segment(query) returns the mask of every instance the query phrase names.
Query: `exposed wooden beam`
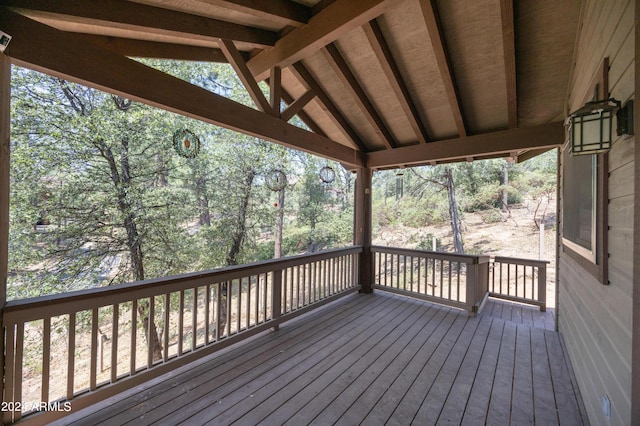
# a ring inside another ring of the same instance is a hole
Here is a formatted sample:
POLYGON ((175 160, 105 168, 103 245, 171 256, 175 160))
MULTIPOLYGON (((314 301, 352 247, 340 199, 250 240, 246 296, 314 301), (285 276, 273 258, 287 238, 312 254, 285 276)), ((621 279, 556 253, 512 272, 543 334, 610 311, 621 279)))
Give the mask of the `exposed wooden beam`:
POLYGON ((331 66, 343 84, 345 88, 352 96, 354 100, 377 134, 384 144, 387 149, 392 148, 397 145, 393 136, 384 122, 355 76, 342 56, 334 44, 330 44, 321 50, 331 66))
POLYGON ((282 86, 281 73, 280 67, 275 67, 271 69, 271 76, 269 80, 270 92, 270 105, 274 115, 280 118, 281 114, 282 86))
POLYGON ((363 29, 376 56, 410 124, 419 142, 425 143, 429 140, 428 131, 420 118, 416 107, 412 99, 409 91, 394 59, 391 50, 388 45, 376 20, 374 19, 363 26, 363 29))
POLYGON ((277 118, 248 107, 130 59, 86 41, 73 34, 60 31, 27 18, 4 7, 0 7, 0 28, 14 37, 4 53, 16 64, 87 85, 170 111, 294 148, 357 166, 362 166, 362 156, 357 151, 326 138, 289 124, 277 118))
POLYGON ((290 104, 286 110, 282 112, 281 117, 286 122, 303 109, 305 105, 309 103, 317 95, 311 90, 307 90, 304 94, 290 104))
MULTIPOLYGON (((228 61, 221 49, 186 45, 171 43, 164 43, 107 36, 91 35, 83 35, 87 40, 120 54, 129 57, 168 59, 201 62, 206 62, 227 63, 228 61)), ((248 59, 248 55, 244 52, 239 52, 243 58, 248 59)))
POLYGON ((153 34, 175 36, 195 40, 216 42, 219 37, 247 43, 259 48, 263 48, 273 46, 277 38, 277 33, 261 29, 166 9, 123 0, 100 0, 99 4, 90 1, 74 0, 58 0, 54 2, 45 0, 3 0, 2 5, 14 7, 31 17, 53 17, 71 22, 84 22, 97 25, 106 24, 121 29, 137 31, 142 31, 153 34))
POLYGON ((445 43, 444 36, 435 3, 435 0, 419 0, 423 16, 434 52, 437 65, 442 79, 449 103, 458 131, 460 137, 464 137, 468 134, 465 122, 459 94, 457 88, 445 43))
POLYGON ((263 17, 267 17, 282 22, 283 24, 298 27, 307 24, 312 14, 312 10, 304 5, 287 0, 271 0, 267 1, 263 0, 200 0, 204 2, 221 6, 231 10, 263 17))
POLYGON ((517 105, 516 67, 515 50, 515 37, 513 0, 500 0, 502 27, 503 50, 504 54, 506 83, 509 128, 515 128, 518 126, 517 105))
POLYGON ((266 78, 270 69, 275 66, 285 67, 303 59, 306 55, 319 49, 334 41, 341 36, 382 14, 389 5, 393 4, 394 0, 336 0, 309 20, 308 24, 292 31, 280 39, 273 48, 267 49, 259 53, 248 62, 249 68, 258 81, 266 78))
POLYGON ((296 78, 309 89, 315 93, 318 99, 327 111, 330 117, 334 122, 354 144, 361 151, 366 152, 368 150, 355 130, 346 118, 329 97, 324 90, 302 63, 300 62, 294 64, 290 69, 296 78))
MULTIPOLYGON (((309 117, 310 116, 303 111, 305 110, 300 110, 295 114, 309 129, 315 133, 326 137, 326 133, 320 128, 314 120, 309 117)), ((282 95, 285 102, 291 106, 296 101, 283 87, 282 95)))
POLYGON ((501 155, 510 156, 512 151, 559 147, 563 144, 565 131, 563 122, 556 122, 534 127, 513 129, 427 143, 397 148, 391 150, 371 152, 365 155, 367 167, 382 168, 427 164, 433 161, 439 162, 448 161, 465 161, 467 157, 492 157, 501 155))
POLYGON ((251 74, 247 67, 244 59, 234 45, 233 41, 225 39, 220 39, 220 46, 223 53, 236 72, 251 98, 258 109, 263 112, 273 114, 274 112, 269 102, 261 90, 258 84, 251 74))
POLYGON ((514 157, 517 163, 521 163, 542 154, 549 151, 549 150, 553 148, 542 148, 538 149, 535 149, 529 150, 517 155, 511 157, 514 157))

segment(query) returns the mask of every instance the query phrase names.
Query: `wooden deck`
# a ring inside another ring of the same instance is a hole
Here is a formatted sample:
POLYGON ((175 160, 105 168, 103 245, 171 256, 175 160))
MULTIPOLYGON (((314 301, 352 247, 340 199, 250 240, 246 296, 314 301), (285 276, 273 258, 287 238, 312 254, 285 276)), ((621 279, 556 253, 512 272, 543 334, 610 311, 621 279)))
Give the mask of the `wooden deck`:
POLYGON ((372 295, 354 294, 282 325, 279 331, 266 333, 166 375, 146 385, 70 415, 56 424, 181 424, 310 424, 436 424, 501 425, 516 424, 577 425, 586 423, 581 414, 580 405, 558 334, 543 320, 553 315, 530 309, 541 317, 528 319, 521 311, 513 317, 514 304, 491 301, 480 315, 472 319, 462 311, 378 291, 372 295))

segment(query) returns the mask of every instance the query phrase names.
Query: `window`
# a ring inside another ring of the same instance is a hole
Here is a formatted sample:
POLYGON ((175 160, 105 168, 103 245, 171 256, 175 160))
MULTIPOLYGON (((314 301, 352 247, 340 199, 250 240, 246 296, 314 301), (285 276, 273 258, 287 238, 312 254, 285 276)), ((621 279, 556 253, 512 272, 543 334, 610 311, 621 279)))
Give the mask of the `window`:
POLYGON ((605 226, 606 222, 606 174, 607 154, 593 155, 572 156, 569 143, 564 148, 563 163, 562 204, 563 208, 562 225, 562 235, 563 251, 571 257, 604 284, 608 283, 606 276, 606 261, 607 255, 605 226))

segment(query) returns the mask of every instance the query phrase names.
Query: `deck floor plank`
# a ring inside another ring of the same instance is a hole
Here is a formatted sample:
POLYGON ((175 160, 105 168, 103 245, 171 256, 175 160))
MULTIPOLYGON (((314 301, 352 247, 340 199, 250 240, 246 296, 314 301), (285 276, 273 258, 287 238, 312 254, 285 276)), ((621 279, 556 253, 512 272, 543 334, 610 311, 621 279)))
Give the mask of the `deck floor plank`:
POLYGON ((290 405, 288 410, 284 410, 285 416, 278 418, 281 413, 277 411, 265 419, 267 423, 278 424, 286 422, 293 425, 305 424, 311 421, 323 424, 334 424, 350 406, 357 397, 361 394, 363 389, 368 389, 375 378, 388 369, 393 362, 412 342, 418 338, 420 333, 429 334, 437 327, 438 321, 433 319, 438 309, 425 309, 418 310, 420 315, 410 327, 397 335, 390 334, 376 351, 370 351, 362 358, 353 362, 350 368, 326 386, 320 381, 313 382, 304 392, 316 395, 312 399, 307 398, 305 405, 297 407, 290 405))
POLYGON ((368 424, 502 424, 583 425, 582 407, 573 382, 573 377, 558 334, 553 330, 553 311, 541 312, 535 307, 490 299, 477 317, 473 318, 458 310, 377 290, 373 295, 353 294, 281 325, 279 332, 264 332, 243 343, 234 345, 103 402, 73 413, 53 424, 132 424, 139 426, 154 424, 335 424, 339 425, 368 424))
POLYGON ((534 413, 536 422, 551 426, 558 424, 558 418, 556 410, 555 400, 551 378, 551 373, 545 338, 545 333, 543 329, 531 328, 531 340, 532 368, 533 389, 534 401, 534 413))
POLYGON ((504 327, 504 321, 493 319, 493 321, 489 335, 485 344, 467 404, 465 408, 461 424, 471 426, 485 424, 489 405, 492 388, 494 382, 504 327))
MULTIPOLYGON (((275 362, 261 366, 261 375, 245 374, 232 382, 211 392, 207 388, 196 404, 190 404, 190 410, 177 412, 163 418, 170 423, 175 424, 187 420, 192 424, 202 424, 215 420, 215 424, 229 424, 272 394, 268 392, 287 386, 298 377, 306 375, 309 380, 312 376, 309 370, 315 367, 314 373, 318 371, 323 367, 350 353, 362 343, 372 336, 376 323, 387 323, 406 318, 407 305, 395 304, 392 310, 385 315, 374 317, 373 325, 368 326, 364 322, 354 326, 355 337, 349 334, 340 334, 340 329, 328 334, 319 345, 311 345, 303 351, 293 354, 284 350, 275 362), (211 410, 209 404, 210 400, 219 401, 218 405, 215 410, 211 410)), ((315 334, 314 330, 308 333, 310 338, 315 334)))
POLYGON ((325 411, 335 395, 325 392, 326 388, 333 386, 335 391, 346 385, 361 373, 392 344, 402 335, 398 332, 405 324, 415 324, 420 318, 424 312, 417 303, 405 312, 408 316, 398 317, 398 321, 393 321, 380 328, 373 334, 366 337, 354 348, 353 353, 334 359, 324 360, 318 365, 313 365, 310 370, 298 377, 296 381, 279 389, 243 417, 255 419, 265 419, 268 424, 282 424, 297 412, 294 409, 307 406, 306 410, 298 411, 300 418, 299 424, 307 424, 319 413, 315 411, 319 406, 325 411), (269 420, 264 418, 273 413, 277 418, 269 420), (280 413, 275 409, 280 407, 280 413))
POLYGON ((505 322, 498 360, 496 368, 487 418, 487 424, 493 424, 498 425, 509 424, 511 417, 511 399, 513 383, 513 375, 515 359, 516 329, 516 323, 510 322, 505 322))

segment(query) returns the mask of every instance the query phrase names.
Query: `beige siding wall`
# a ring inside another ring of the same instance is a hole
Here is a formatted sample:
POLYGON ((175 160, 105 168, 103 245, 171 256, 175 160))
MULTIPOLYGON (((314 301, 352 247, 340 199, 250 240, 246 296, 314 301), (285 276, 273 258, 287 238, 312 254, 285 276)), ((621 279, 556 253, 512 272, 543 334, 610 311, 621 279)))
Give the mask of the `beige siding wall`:
MULTIPOLYGON (((624 136, 616 139, 609 154, 608 253, 608 269, 609 285, 602 285, 560 250, 559 267, 559 323, 591 423, 595 425, 627 425, 631 423, 631 387, 633 260, 634 136, 624 136), (606 395, 611 402, 611 417, 608 421, 603 415, 602 400, 606 395)), ((568 109, 572 111, 577 109, 592 92, 591 82, 600 71, 599 67, 605 57, 610 59, 609 86, 611 96, 623 102, 633 98, 635 88, 634 45, 635 34, 634 27, 635 0, 585 0, 581 16, 583 26, 579 33, 575 58, 575 68, 570 85, 568 109)))

